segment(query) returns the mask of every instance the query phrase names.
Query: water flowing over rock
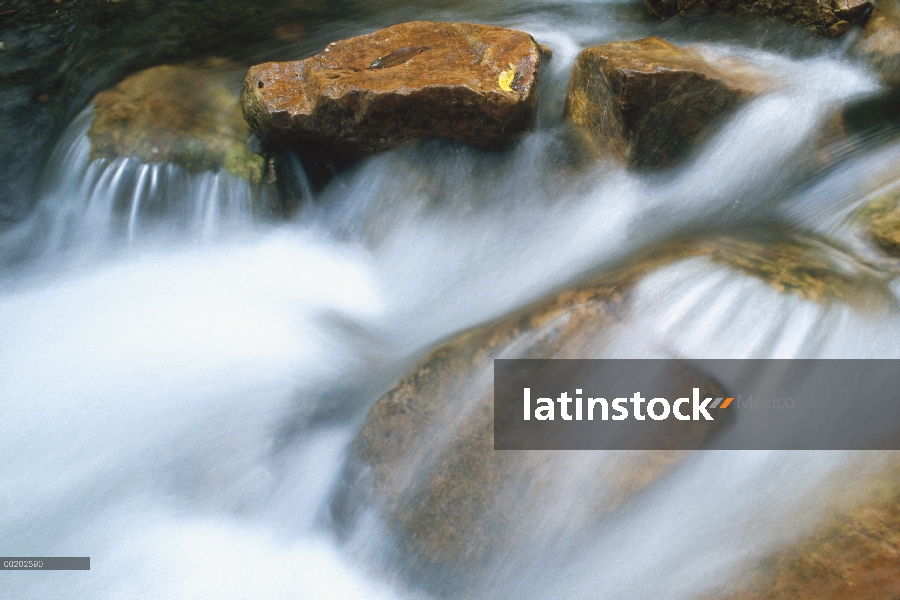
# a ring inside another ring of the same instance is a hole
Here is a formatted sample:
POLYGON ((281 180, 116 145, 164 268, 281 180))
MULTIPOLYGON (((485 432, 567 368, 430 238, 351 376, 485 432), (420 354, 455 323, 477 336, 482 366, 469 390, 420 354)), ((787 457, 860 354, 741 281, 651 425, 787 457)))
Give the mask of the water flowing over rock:
POLYGON ((770 2, 763 0, 703 0, 699 2, 692 0, 644 0, 650 14, 658 18, 666 19, 677 14, 694 15, 717 11, 728 11, 733 10, 739 13, 766 16, 780 16, 801 26, 814 27, 818 33, 831 37, 840 36, 850 28, 852 22, 868 13, 874 5, 870 0, 793 0, 786 2, 770 2))
POLYGON ((856 600, 881 600, 900 596, 900 492, 898 485, 900 473, 895 452, 885 455, 894 463, 868 485, 867 494, 853 506, 839 510, 825 521, 812 536, 773 556, 757 569, 755 578, 745 589, 731 596, 728 600, 835 600, 849 598, 856 600))
POLYGON ((767 89, 770 83, 765 76, 739 61, 721 58, 714 64, 693 48, 680 48, 658 38, 646 38, 631 42, 617 42, 589 48, 581 52, 572 71, 566 105, 567 116, 575 123, 591 131, 604 151, 634 167, 658 167, 672 165, 685 156, 709 130, 714 121, 767 89))
POLYGON ((247 141, 253 134, 242 118, 238 94, 239 84, 228 70, 234 71, 234 65, 224 60, 212 59, 200 64, 153 67, 130 76, 112 88, 98 93, 93 99, 95 118, 88 133, 92 146, 92 158, 134 157, 145 163, 169 162, 179 165, 190 172, 225 170, 254 184, 261 182, 265 159, 249 150, 247 141))
POLYGON ((528 33, 491 26, 462 23, 411 22, 397 25, 370 34, 330 44, 324 51, 304 61, 260 64, 250 69, 244 84, 243 113, 253 129, 272 143, 287 145, 321 144, 340 154, 353 156, 385 150, 404 142, 427 137, 446 137, 489 149, 501 146, 532 126, 536 108, 536 77, 541 61, 541 49, 528 33))
MULTIPOLYGON (((593 282, 574 287, 501 320, 464 333, 439 346, 372 407, 354 443, 345 485, 334 507, 340 519, 351 519, 360 506, 372 506, 397 540, 400 567, 450 586, 481 580, 520 558, 516 553, 565 551, 547 540, 571 539, 575 531, 585 535, 602 527, 605 518, 666 475, 685 458, 687 451, 587 452, 578 453, 553 451, 495 452, 492 361, 496 358, 601 358, 618 325, 629 322, 631 289, 648 274, 677 261, 704 258, 765 282, 779 292, 817 303, 849 302, 888 294, 882 281, 873 280, 867 270, 840 262, 838 251, 808 237, 754 239, 724 236, 669 242, 656 247, 637 262, 598 276, 593 282), (560 498, 556 490, 573 490, 560 498)), ((714 379, 689 367, 679 377, 679 389, 699 386, 703 395, 728 394, 714 379)), ((702 447, 731 425, 726 419, 691 430, 692 447, 702 447)))
MULTIPOLYGON (((685 456, 687 451, 581 452, 556 451, 504 452, 494 451, 493 358, 581 358, 595 356, 604 345, 604 330, 620 320, 626 308, 628 286, 646 266, 611 276, 608 282, 568 290, 501 321, 464 333, 438 348, 373 406, 353 446, 359 471, 342 503, 369 488, 380 515, 399 538, 402 557, 416 573, 437 572, 442 581, 459 583, 484 578, 489 571, 498 572, 520 552, 553 553, 555 540, 570 539, 569 533, 595 530, 611 513, 673 469, 685 456), (574 495, 559 495, 561 489, 573 489, 574 495)), ((678 391, 697 385, 705 395, 721 396, 726 392, 711 378, 687 366, 671 376, 678 379, 678 391)), ((689 432, 698 447, 728 426, 727 419, 701 423, 689 432)))
POLYGON ((893 3, 885 2, 873 11, 865 26, 865 35, 854 47, 854 52, 870 61, 880 74, 884 82, 895 87, 900 85, 900 9, 893 3))

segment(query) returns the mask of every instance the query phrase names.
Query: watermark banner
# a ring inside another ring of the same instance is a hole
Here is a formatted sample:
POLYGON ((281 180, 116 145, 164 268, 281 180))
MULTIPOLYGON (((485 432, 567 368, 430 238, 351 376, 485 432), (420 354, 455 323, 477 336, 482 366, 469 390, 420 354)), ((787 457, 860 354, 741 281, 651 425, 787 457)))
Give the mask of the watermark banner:
POLYGON ((90 557, 0 557, 0 570, 90 570, 90 557))
POLYGON ((813 359, 792 360, 558 359, 498 359, 494 361, 494 446, 496 450, 579 449, 610 450, 678 450, 701 449, 765 450, 900 450, 900 360, 835 360, 813 359))

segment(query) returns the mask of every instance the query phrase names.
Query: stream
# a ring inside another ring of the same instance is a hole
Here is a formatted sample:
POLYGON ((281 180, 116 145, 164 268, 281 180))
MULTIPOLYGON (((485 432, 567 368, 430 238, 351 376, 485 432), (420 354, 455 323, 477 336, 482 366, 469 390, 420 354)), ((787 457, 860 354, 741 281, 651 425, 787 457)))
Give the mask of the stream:
MULTIPOLYGON (((378 520, 362 520, 339 533, 333 506, 351 443, 372 405, 441 342, 682 239, 735 235, 752 240, 811 238, 829 259, 871 279, 850 301, 818 302, 778 289, 762 279, 701 256, 673 260, 649 271, 632 290, 629 315, 610 329, 595 357, 792 358, 900 358, 899 262, 881 256, 863 241, 850 215, 878 192, 900 184, 900 140, 889 120, 877 122, 827 165, 817 160, 817 138, 835 110, 878 97, 884 90, 873 71, 848 53, 850 35, 830 41, 780 21, 722 16, 654 22, 637 2, 505 2, 485 1, 410 6, 386 2, 311 30, 300 42, 246 48, 245 62, 298 59, 319 51, 329 42, 412 19, 484 22, 526 31, 554 51, 539 77, 537 124, 532 132, 502 151, 485 151, 446 141, 423 141, 361 160, 322 186, 311 185, 298 159, 289 174, 304 200, 288 219, 258 218, 249 184, 224 172, 189 174, 170 164, 91 158, 87 131, 93 117, 90 106, 77 112, 43 169, 39 198, 28 217, 0 232, 0 535, 5 556, 91 556, 90 572, 3 572, 0 596, 10 598, 201 598, 418 599, 441 598, 692 599, 737 585, 749 564, 808 534, 832 504, 832 489, 852 487, 884 457, 850 452, 702 452, 614 516, 600 534, 587 536, 573 525, 553 556, 533 557, 509 550, 495 576, 452 590, 424 574, 413 580, 382 556, 393 542, 378 520), (563 109, 569 73, 578 53, 590 45, 653 35, 746 60, 772 75, 780 85, 732 114, 680 167, 647 173, 580 161, 566 137, 563 109)), ((560 490, 559 510, 577 510, 577 492, 560 490)))

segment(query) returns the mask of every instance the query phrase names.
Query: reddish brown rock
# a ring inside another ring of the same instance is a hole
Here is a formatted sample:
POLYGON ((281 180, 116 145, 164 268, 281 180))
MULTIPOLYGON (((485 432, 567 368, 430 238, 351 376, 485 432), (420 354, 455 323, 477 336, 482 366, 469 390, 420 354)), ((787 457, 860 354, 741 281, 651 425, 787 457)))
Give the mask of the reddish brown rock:
POLYGON ((692 15, 715 11, 735 11, 740 13, 770 16, 780 16, 801 26, 814 27, 818 33, 831 37, 842 35, 850 28, 852 22, 868 13, 873 7, 872 0, 790 0, 779 2, 768 0, 644 0, 651 15, 663 19, 671 17, 677 14, 692 15))
POLYGON ((498 148, 532 126, 536 107, 535 86, 542 50, 528 33, 490 26, 461 23, 412 22, 396 25, 370 34, 330 44, 323 52, 299 62, 265 63, 251 68, 245 81, 243 103, 244 116, 252 128, 269 141, 285 145, 322 144, 340 154, 353 156, 385 150, 406 141, 429 137, 450 138, 486 148, 498 148))
POLYGON ((694 49, 677 47, 656 37, 629 42, 617 42, 585 49, 579 56, 573 69, 566 104, 567 115, 573 122, 590 130, 612 156, 634 167, 655 167, 672 165, 685 156, 709 130, 714 121, 767 89, 769 82, 762 74, 733 59, 720 59, 714 67, 694 49))

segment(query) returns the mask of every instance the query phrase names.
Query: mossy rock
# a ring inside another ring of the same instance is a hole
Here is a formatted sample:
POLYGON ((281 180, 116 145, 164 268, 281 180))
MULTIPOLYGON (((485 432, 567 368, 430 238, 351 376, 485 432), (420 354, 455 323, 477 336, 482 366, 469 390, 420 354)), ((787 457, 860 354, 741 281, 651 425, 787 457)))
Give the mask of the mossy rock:
POLYGON ((131 75, 115 86, 96 95, 93 100, 95 118, 88 133, 92 147, 92 158, 134 157, 143 162, 172 162, 191 172, 224 170, 255 185, 261 181, 265 159, 249 150, 247 143, 252 133, 243 118, 240 106, 241 74, 237 66, 223 59, 210 59, 204 62, 153 67, 131 75))

